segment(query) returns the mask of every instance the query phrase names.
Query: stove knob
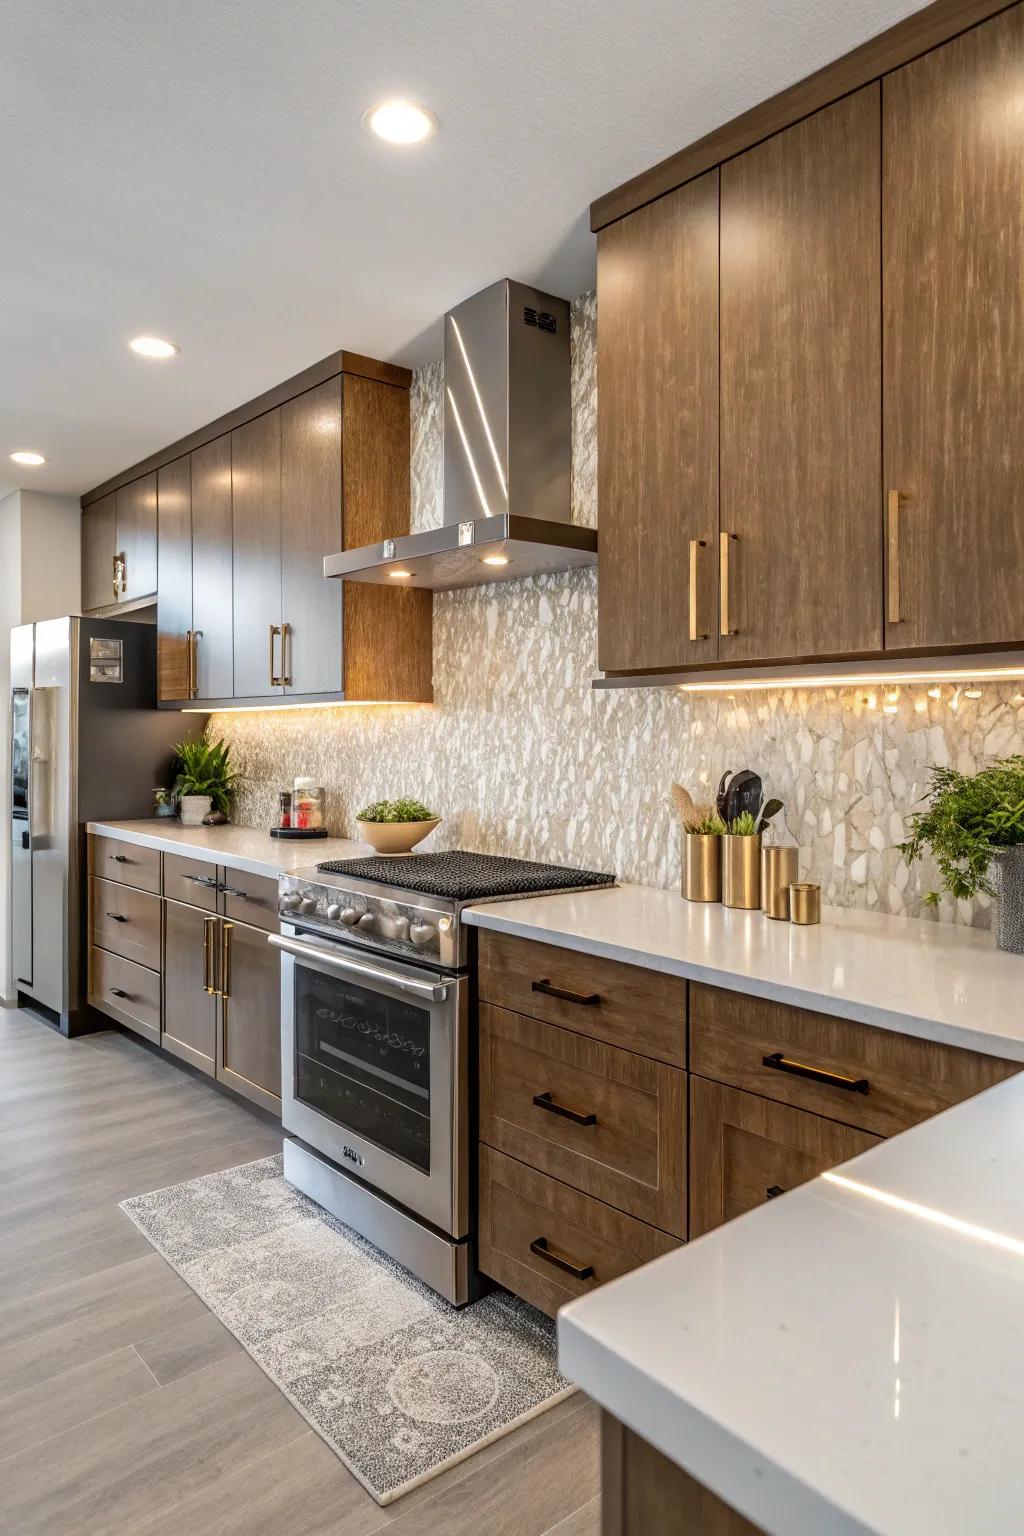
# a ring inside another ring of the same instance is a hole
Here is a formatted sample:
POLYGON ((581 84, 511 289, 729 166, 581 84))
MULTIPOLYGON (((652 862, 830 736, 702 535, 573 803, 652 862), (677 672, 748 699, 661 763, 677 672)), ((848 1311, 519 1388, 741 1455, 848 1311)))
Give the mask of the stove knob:
POLYGON ((291 891, 286 893, 281 897, 279 905, 282 911, 290 912, 297 910, 300 904, 300 898, 297 892, 291 891))
POLYGON ((339 915, 341 922, 348 926, 353 926, 357 921, 359 914, 355 909, 349 907, 341 910, 339 915))
POLYGON ((337 904, 330 904, 326 910, 326 916, 329 921, 337 921, 341 914, 341 907, 337 904))
POLYGON ((299 914, 308 915, 315 913, 317 909, 317 899, 307 894, 300 899, 298 907, 299 914))
POLYGON ((433 925, 423 922, 414 922, 410 924, 409 937, 414 945, 422 947, 430 942, 436 935, 437 931, 433 925))
POLYGON ((374 914, 370 912, 366 912, 358 918, 358 925, 362 930, 369 931, 373 931, 376 926, 376 918, 374 914))

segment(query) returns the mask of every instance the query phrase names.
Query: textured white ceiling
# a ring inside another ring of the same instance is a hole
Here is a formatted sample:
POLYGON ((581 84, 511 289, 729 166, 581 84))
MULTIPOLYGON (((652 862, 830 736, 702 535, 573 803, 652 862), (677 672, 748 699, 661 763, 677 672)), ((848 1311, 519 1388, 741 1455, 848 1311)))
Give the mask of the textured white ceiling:
POLYGON ((572 297, 593 281, 594 243, 586 225, 589 200, 917 8, 915 0, 718 0, 392 0, 0 0, 0 492, 18 485, 78 493, 340 346, 413 365, 439 353, 439 316, 457 300, 505 274, 572 297), (359 130, 365 107, 393 93, 418 98, 439 113, 442 132, 424 148, 402 151, 379 144, 359 130), (172 338, 183 350, 172 364, 146 364, 126 352, 126 340, 142 331, 172 338), (8 452, 24 446, 42 451, 50 462, 34 473, 8 463, 8 452))

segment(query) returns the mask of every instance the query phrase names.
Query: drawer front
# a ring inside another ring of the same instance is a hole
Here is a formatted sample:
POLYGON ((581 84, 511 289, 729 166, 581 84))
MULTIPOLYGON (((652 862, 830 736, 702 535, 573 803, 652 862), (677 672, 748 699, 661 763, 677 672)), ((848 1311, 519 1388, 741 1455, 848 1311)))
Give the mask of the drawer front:
POLYGON ((675 1239, 483 1145, 480 1149, 480 1268, 486 1274, 553 1317, 562 1304, 680 1245, 675 1239))
POLYGON ((160 898, 156 895, 93 877, 91 889, 92 911, 92 944, 157 972, 161 969, 160 918, 160 898))
POLYGON ((230 920, 251 925, 270 932, 278 932, 280 927, 278 913, 278 884, 275 879, 241 871, 227 867, 221 870, 222 912, 230 920))
POLYGON ((160 1040, 160 974, 94 946, 90 949, 89 970, 89 1000, 91 1004, 156 1043, 160 1040))
POLYGON ((89 873, 108 880, 154 893, 160 891, 160 852, 154 849, 93 833, 89 840, 89 873))
POLYGON ((679 1069, 629 1053, 545 1023, 483 1003, 480 1012, 480 1139, 489 1145, 627 1213, 682 1238, 686 1233, 686 1074, 679 1069))
POLYGON ((187 856, 169 853, 164 855, 163 890, 165 897, 211 912, 217 911, 219 887, 219 871, 217 865, 187 856))
POLYGON ((886 1137, 895 1134, 1019 1071, 1020 1064, 744 995, 696 984, 691 987, 691 1071, 886 1137))
POLYGON ((482 1000, 682 1068, 686 1066, 686 982, 662 973, 503 934, 481 931, 479 941, 479 994, 482 1000))
POLYGON ((854 1128, 692 1075, 690 1080, 691 1166, 689 1231, 695 1237, 815 1177, 877 1144, 881 1138, 854 1128))

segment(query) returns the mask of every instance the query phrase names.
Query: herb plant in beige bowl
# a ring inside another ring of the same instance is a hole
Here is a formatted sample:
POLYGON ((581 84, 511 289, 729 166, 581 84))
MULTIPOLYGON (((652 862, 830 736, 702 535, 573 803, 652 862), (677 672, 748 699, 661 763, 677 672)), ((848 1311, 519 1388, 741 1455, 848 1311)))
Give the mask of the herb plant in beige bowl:
POLYGON ((375 802, 357 814, 357 823, 360 837, 372 846, 378 854, 389 856, 408 854, 440 824, 441 818, 437 817, 424 805, 415 799, 402 798, 396 800, 375 802))

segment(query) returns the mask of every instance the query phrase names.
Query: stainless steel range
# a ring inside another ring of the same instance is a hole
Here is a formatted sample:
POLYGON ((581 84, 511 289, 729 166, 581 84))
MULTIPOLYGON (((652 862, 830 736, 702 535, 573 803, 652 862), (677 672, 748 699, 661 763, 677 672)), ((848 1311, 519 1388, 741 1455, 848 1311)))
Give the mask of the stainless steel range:
POLYGON ((282 951, 282 1106, 285 1179, 386 1251, 456 1305, 469 1299, 471 1291, 469 1158, 469 936, 461 915, 465 907, 482 901, 611 885, 612 875, 458 851, 453 853, 350 860, 280 877, 281 934, 269 938, 282 951))

